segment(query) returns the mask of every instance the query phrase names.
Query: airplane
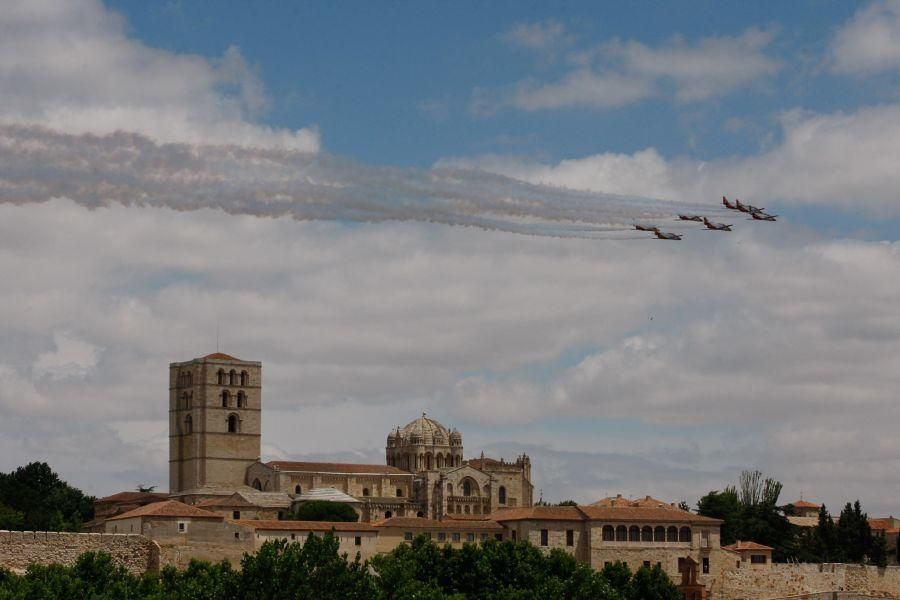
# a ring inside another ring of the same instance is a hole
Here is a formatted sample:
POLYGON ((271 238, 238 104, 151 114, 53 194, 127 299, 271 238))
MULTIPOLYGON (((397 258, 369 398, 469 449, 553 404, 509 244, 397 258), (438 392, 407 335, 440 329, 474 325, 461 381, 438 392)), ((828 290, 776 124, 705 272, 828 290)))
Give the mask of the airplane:
POLYGON ((726 208, 731 209, 737 209, 737 206, 729 202, 725 196, 722 197, 723 204, 726 208))
POLYGON ((758 210, 751 213, 751 217, 756 220, 776 221, 777 215, 770 215, 766 213, 765 214, 762 210, 758 210))
POLYGON ((685 221, 692 221, 701 222, 703 221, 703 217, 696 215, 687 215, 679 214, 679 219, 685 221))
POLYGON ((710 221, 705 217, 701 220, 706 226, 706 228, 711 230, 726 231, 731 231, 732 225, 728 224, 716 223, 710 221))
POLYGON ((640 225, 636 224, 634 226, 636 230, 642 231, 653 232, 657 231, 658 229, 657 227, 653 227, 644 225, 640 225))
POLYGON ((743 204, 738 200, 736 200, 735 203, 735 208, 740 211, 745 213, 749 213, 751 212, 748 206, 743 204))
POLYGON ((663 232, 656 228, 654 232, 658 239, 675 241, 676 240, 681 240, 683 236, 673 233, 663 232))

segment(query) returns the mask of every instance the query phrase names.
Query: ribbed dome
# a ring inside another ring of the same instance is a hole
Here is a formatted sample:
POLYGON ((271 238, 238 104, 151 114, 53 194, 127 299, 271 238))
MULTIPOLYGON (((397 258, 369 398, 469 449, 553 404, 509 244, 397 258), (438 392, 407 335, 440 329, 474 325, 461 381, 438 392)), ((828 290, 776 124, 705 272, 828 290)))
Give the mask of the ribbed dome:
POLYGON ((435 420, 428 418, 424 413, 421 417, 409 423, 401 429, 401 436, 409 443, 413 444, 434 445, 434 444, 441 445, 445 444, 451 435, 444 426, 435 420))

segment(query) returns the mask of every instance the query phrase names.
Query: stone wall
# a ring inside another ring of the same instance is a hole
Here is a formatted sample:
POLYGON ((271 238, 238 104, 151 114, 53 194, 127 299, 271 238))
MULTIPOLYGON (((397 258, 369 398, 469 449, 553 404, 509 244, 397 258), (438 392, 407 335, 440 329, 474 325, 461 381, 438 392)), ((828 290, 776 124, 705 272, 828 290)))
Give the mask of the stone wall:
POLYGON ((835 564, 773 564, 769 570, 733 569, 724 571, 712 590, 714 598, 725 600, 770 600, 790 597, 805 598, 816 598, 816 594, 825 593, 843 592, 890 598, 900 598, 900 567, 879 568, 870 566, 835 564))
POLYGON ((90 551, 102 551, 109 554, 132 573, 158 572, 160 558, 158 544, 138 534, 116 534, 0 531, 0 566, 19 571, 34 563, 41 564, 59 563, 65 565, 73 565, 80 554, 90 551))

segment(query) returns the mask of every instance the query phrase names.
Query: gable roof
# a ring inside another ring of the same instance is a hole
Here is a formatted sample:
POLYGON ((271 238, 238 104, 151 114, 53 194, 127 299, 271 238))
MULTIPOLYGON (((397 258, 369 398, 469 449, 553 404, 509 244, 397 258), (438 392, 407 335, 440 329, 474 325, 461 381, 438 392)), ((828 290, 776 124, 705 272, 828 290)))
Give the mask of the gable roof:
POLYGON ((147 502, 156 502, 168 499, 168 493, 156 492, 123 491, 109 496, 98 499, 94 502, 103 503, 124 503, 147 502))
POLYGON ((257 505, 249 501, 242 495, 237 492, 226 498, 210 498, 197 503, 195 506, 206 508, 256 508, 257 505))
POLYGON ((377 530, 371 525, 366 523, 350 522, 306 521, 276 520, 249 520, 241 519, 232 521, 237 524, 259 530, 286 531, 332 531, 330 530, 341 531, 373 532, 377 530))
POLYGON ((746 551, 772 551, 774 548, 751 541, 740 541, 739 539, 736 543, 720 547, 723 548, 721 549, 735 552, 746 551))
POLYGON ((661 500, 652 497, 648 495, 642 498, 636 499, 630 499, 620 495, 604 498, 588 505, 598 507, 632 507, 655 508, 672 507, 672 505, 661 500))
POLYGON ((192 506, 173 500, 167 500, 167 501, 148 504, 110 518, 109 521, 140 517, 188 518, 199 519, 223 520, 224 517, 215 513, 192 506))
POLYGON ((621 506, 606 507, 598 506, 583 506, 579 507, 588 519, 594 521, 620 521, 643 522, 703 524, 713 525, 722 523, 723 521, 691 513, 669 505, 663 505, 663 507, 621 506))
POLYGON ((821 505, 803 500, 802 499, 796 501, 792 503, 792 506, 796 508, 813 508, 817 509, 821 508, 821 505))
POLYGON ((303 501, 325 501, 347 503, 354 503, 358 504, 360 500, 332 487, 322 487, 320 488, 314 488, 301 494, 296 500, 303 501))
POLYGON ((339 463, 295 461, 271 461, 264 464, 276 470, 294 472, 334 473, 347 474, 370 474, 393 475, 413 475, 410 473, 389 465, 365 464, 339 463))
POLYGON ((219 352, 215 352, 202 357, 202 359, 209 360, 218 360, 237 361, 241 360, 234 357, 224 353, 219 352))
POLYGON ((580 507, 574 506, 534 506, 528 507, 512 508, 500 509, 490 515, 492 519, 499 522, 507 521, 530 520, 551 520, 574 521, 585 521, 585 516, 580 507))
POLYGON ((504 528, 494 520, 481 520, 477 521, 469 520, 437 520, 413 517, 393 517, 372 524, 377 528, 394 529, 450 530, 452 529, 459 530, 467 530, 471 531, 480 530, 501 530, 504 528))

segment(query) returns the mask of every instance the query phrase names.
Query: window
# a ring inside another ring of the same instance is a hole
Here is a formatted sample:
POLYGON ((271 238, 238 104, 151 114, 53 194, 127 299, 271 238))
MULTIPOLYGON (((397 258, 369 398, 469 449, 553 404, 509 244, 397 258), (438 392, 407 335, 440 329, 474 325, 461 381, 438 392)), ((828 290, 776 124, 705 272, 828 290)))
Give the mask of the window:
POLYGON ((666 532, 665 527, 661 526, 657 526, 654 531, 654 542, 666 542, 666 532))
POLYGON ((295 493, 295 495, 301 495, 302 493, 302 489, 301 485, 297 484, 294 491, 295 493))
POLYGON ((543 546, 548 546, 549 540, 548 541, 549 535, 549 533, 547 529, 544 529, 540 530, 540 545, 543 546))
POLYGON ((648 569, 651 568, 651 562, 649 561, 643 561, 643 567, 648 568, 648 569))
POLYGON ((514 529, 512 532, 512 540, 515 541, 517 540, 517 533, 514 529))
POLYGON ((481 533, 480 538, 481 541, 483 542, 488 540, 488 534, 486 533, 481 533))
POLYGON ((673 526, 668 528, 667 533, 667 537, 666 542, 678 542, 678 529, 673 526))
POLYGON ((684 570, 685 564, 685 558, 683 557, 679 557, 678 560, 678 572, 682 572, 684 570))
POLYGON ((387 519, 392 518, 392 511, 389 510, 384 513, 384 518, 387 519))
POLYGON ((259 479, 258 478, 253 480, 252 487, 257 490, 260 491, 262 490, 262 485, 259 479))
POLYGON ((217 381, 218 385, 224 385, 225 383, 225 371, 220 369, 217 374, 217 381))
POLYGON ((229 385, 233 385, 232 386, 236 385, 237 377, 236 371, 232 369, 229 373, 229 385))
POLYGON ((616 541, 627 541, 627 528, 623 525, 621 525, 616 528, 616 541))
POLYGON ((178 532, 181 533, 186 533, 187 531, 187 522, 178 522, 178 532))
POLYGON ((609 561, 605 561, 604 563, 604 567, 609 567, 613 564, 609 561))
POLYGON ((574 546, 574 530, 570 529, 569 529, 567 530, 566 531, 566 545, 569 546, 574 546))
POLYGON ((235 520, 239 520, 240 518, 240 512, 239 510, 235 510, 232 514, 232 518, 235 520))
POLYGON ((466 538, 467 542, 475 542, 475 534, 471 532, 466 534, 466 538))
POLYGON ((396 491, 396 496, 399 497, 403 497, 403 489, 401 488, 397 488, 396 491))
POLYGON ((355 546, 361 546, 362 542, 362 540, 361 536, 355 536, 354 542, 355 546))
POLYGON ((641 531, 641 542, 652 542, 654 536, 653 532, 653 528, 649 526, 644 526, 641 531))
POLYGON ((404 532, 404 540, 407 541, 411 541, 413 540, 413 536, 412 532, 404 532))
POLYGON ((691 529, 688 527, 682 527, 679 531, 679 542, 691 542, 691 529))
POLYGON ((499 504, 506 504, 506 490, 504 486, 500 486, 499 488, 498 495, 498 500, 499 504))
POLYGON ((368 488, 363 488, 362 493, 362 494, 364 497, 368 497, 370 494, 370 492, 368 488))
POLYGON ((249 376, 247 372, 248 371, 242 371, 240 375, 240 384, 241 386, 245 386, 249 385, 249 376))
POLYGON ((191 434, 192 432, 192 419, 191 415, 187 415, 185 418, 184 423, 184 433, 187 434, 191 434))
POLYGON ((228 429, 227 429, 229 433, 234 433, 238 432, 238 428, 239 424, 238 419, 236 415, 230 415, 228 418, 227 425, 228 429))
POLYGON ((633 542, 639 542, 641 533, 640 527, 634 525, 629 528, 629 537, 628 541, 633 542))
POLYGON ((463 494, 466 498, 467 497, 471 496, 471 484, 467 479, 463 484, 463 494))
POLYGON ((702 573, 707 574, 710 572, 710 564, 709 557, 703 557, 702 560, 702 573))
POLYGON ((424 512, 420 511, 416 514, 417 518, 424 518, 424 512))
POLYGON ((496 533, 495 536, 494 536, 497 541, 502 541, 503 539, 503 535, 500 533, 496 533))
POLYGON ((458 532, 454 532, 453 534, 452 532, 452 541, 455 542, 460 542, 461 536, 462 535, 458 532))
POLYGON ((613 527, 609 525, 605 525, 602 530, 602 541, 615 541, 615 531, 613 527))
POLYGON ((440 541, 441 542, 446 541, 446 533, 444 532, 438 532, 437 537, 438 541, 440 541))
POLYGON ((244 392, 240 390, 237 394, 237 406, 238 408, 242 408, 246 406, 246 396, 244 392))
POLYGON ((227 408, 229 406, 230 402, 230 394, 227 390, 223 390, 221 394, 221 400, 222 406, 223 408, 227 408))
POLYGON ((292 533, 290 535, 290 539, 293 540, 297 539, 296 538, 296 534, 292 533))
POLYGON ((239 540, 240 538, 240 533, 238 532, 234 532, 234 538, 235 540, 239 540))
POLYGON ((767 560, 767 559, 766 555, 751 555, 751 564, 766 564, 767 560))

